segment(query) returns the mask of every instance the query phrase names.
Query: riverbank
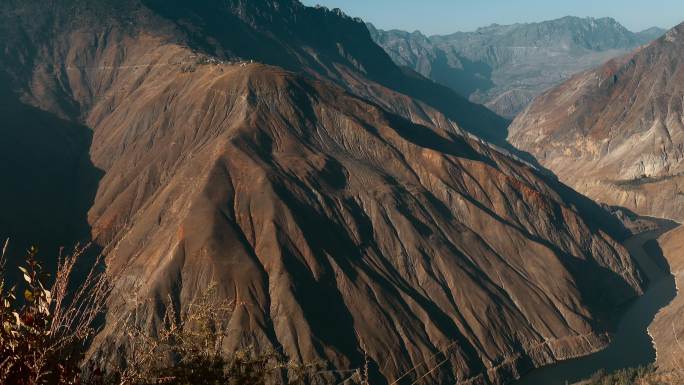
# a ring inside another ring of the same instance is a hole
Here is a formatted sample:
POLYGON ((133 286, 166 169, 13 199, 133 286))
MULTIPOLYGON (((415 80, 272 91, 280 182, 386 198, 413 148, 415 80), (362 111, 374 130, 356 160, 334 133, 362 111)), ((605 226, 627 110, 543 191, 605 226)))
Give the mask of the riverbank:
POLYGON ((611 342, 605 349, 587 356, 561 362, 534 370, 517 381, 514 385, 565 385, 569 383, 577 383, 590 377, 600 369, 609 372, 626 368, 651 364, 657 359, 652 337, 648 334, 648 329, 657 313, 674 299, 677 293, 674 279, 667 269, 664 258, 656 242, 660 237, 676 228, 679 224, 666 220, 652 219, 659 224, 658 229, 645 232, 632 236, 623 243, 648 279, 648 285, 644 294, 633 301, 628 307, 619 322, 616 331, 611 337, 611 342))
POLYGON ((655 343, 657 355, 656 363, 661 371, 684 371, 684 294, 681 290, 684 286, 684 225, 660 237, 658 243, 669 266, 671 273, 675 280, 676 290, 676 296, 672 302, 659 311, 649 329, 655 343))

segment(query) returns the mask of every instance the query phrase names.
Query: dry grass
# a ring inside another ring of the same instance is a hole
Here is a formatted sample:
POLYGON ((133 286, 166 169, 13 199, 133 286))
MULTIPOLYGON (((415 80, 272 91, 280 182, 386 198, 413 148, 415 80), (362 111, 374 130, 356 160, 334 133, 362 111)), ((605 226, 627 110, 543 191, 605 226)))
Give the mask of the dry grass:
POLYGON ((95 321, 102 312, 111 287, 105 274, 97 272, 97 262, 73 294, 69 291, 76 263, 83 258, 89 247, 77 246, 72 253, 64 257, 60 256, 53 284, 46 288, 44 284, 48 278, 37 259, 37 250, 33 247, 27 252, 23 266, 18 266, 23 276, 23 289, 18 299, 16 286, 7 290, 6 271, 6 258, 9 241, 5 241, 0 256, 0 321, 0 383, 22 385, 53 384, 79 384, 81 371, 79 365, 88 342, 95 333, 95 321))
POLYGON ((86 348, 97 330, 94 324, 102 313, 112 288, 110 279, 104 271, 99 271, 99 258, 82 281, 76 285, 72 278, 77 264, 85 255, 88 247, 76 247, 71 255, 59 256, 57 270, 52 285, 47 289, 43 283, 48 279, 36 257, 37 251, 33 248, 28 251, 23 266, 18 267, 23 274, 22 298, 16 295, 17 288, 7 289, 6 259, 8 242, 4 242, 0 254, 0 384, 25 385, 53 384, 58 385, 144 385, 159 384, 182 385, 214 384, 218 385, 305 384, 320 372, 320 363, 301 364, 289 361, 275 351, 265 351, 247 347, 231 354, 224 353, 224 342, 229 332, 227 323, 234 309, 232 301, 222 300, 213 283, 180 313, 169 298, 161 326, 152 333, 142 328, 135 314, 125 320, 124 329, 128 345, 126 360, 127 364, 105 373, 97 367, 90 367, 88 371, 82 370, 86 348))
POLYGON ((161 325, 152 332, 140 325, 137 311, 124 321, 123 328, 127 345, 127 364, 114 368, 105 383, 119 385, 150 385, 154 384, 189 385, 201 384, 210 385, 308 384, 317 376, 322 365, 318 362, 302 364, 290 361, 274 350, 259 350, 250 346, 227 355, 224 349, 224 342, 229 334, 228 322, 234 309, 234 302, 220 298, 216 284, 210 284, 204 292, 188 304, 182 315, 174 306, 170 297, 167 302, 161 325))

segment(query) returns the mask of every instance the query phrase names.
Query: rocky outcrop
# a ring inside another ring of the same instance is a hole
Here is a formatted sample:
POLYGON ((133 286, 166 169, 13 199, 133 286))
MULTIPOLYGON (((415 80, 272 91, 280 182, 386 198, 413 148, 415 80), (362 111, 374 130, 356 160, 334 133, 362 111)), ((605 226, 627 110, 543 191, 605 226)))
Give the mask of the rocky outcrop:
POLYGON ((625 232, 608 213, 553 179, 469 134, 497 122, 491 113, 414 74, 400 71, 370 39, 362 23, 333 12, 285 1, 107 2, 68 1, 7 2, 2 6, 3 49, 0 64, 23 103, 92 129, 91 161, 103 174, 87 216, 94 238, 104 249, 110 271, 117 277, 104 328, 92 347, 94 356, 117 356, 126 345, 118 321, 136 312, 142 326, 156 327, 168 297, 181 309, 214 281, 221 296, 235 301, 225 350, 253 344, 261 349, 276 348, 294 360, 323 360, 333 370, 358 369, 367 352, 375 380, 390 382, 417 365, 424 364, 405 379, 426 375, 429 382, 503 383, 536 366, 592 352, 608 343, 603 316, 641 292, 641 279, 629 255, 617 241, 625 232), (320 35, 307 33, 320 26, 320 35))
POLYGON ((596 66, 612 58, 626 53, 638 46, 650 42, 666 32, 656 27, 639 33, 630 32, 612 18, 588 18, 566 17, 560 19, 536 23, 508 25, 494 25, 471 32, 460 32, 448 35, 427 37, 419 32, 410 33, 396 30, 383 31, 367 25, 374 40, 383 47, 397 64, 411 68, 441 84, 448 86, 477 103, 482 103, 505 118, 514 118, 537 95, 569 78, 573 74, 596 66))
POLYGON ((562 180, 581 192, 599 201, 628 208, 640 214, 668 218, 680 221, 684 220, 684 194, 680 186, 684 176, 682 149, 684 142, 683 102, 684 98, 684 25, 680 25, 650 45, 622 58, 613 60, 598 68, 581 74, 542 95, 514 121, 510 128, 510 140, 517 147, 534 155, 541 164, 555 172, 562 180))

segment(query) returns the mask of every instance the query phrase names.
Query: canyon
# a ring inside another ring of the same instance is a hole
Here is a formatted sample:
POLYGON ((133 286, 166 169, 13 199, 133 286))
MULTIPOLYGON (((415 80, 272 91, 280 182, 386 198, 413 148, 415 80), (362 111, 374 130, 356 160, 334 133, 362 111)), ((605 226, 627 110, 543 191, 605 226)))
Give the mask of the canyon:
POLYGON ((162 1, 6 0, 0 7, 0 77, 5 85, 0 109, 12 123, 0 125, 5 189, 0 189, 6 210, 0 211, 0 229, 23 244, 42 242, 47 253, 57 247, 60 240, 92 239, 102 251, 116 288, 108 304, 104 327, 89 350, 89 357, 104 363, 125 357, 127 342, 121 321, 134 315, 140 327, 153 331, 160 327, 166 306, 184 309, 211 284, 235 306, 226 324, 232 330, 223 347, 228 352, 248 346, 278 350, 295 362, 324 361, 326 381, 339 381, 368 362, 373 383, 410 383, 421 377, 432 383, 505 384, 537 367, 591 353, 609 345, 613 313, 645 292, 646 279, 622 242, 631 234, 611 212, 564 184, 504 142, 507 121, 446 87, 399 66, 373 41, 365 23, 334 10, 306 7, 294 0, 162 1))
MULTIPOLYGON (((511 125, 509 138, 514 145, 533 154, 540 163, 554 172, 565 182, 603 204, 627 207, 638 214, 672 219, 681 223, 684 217, 680 184, 682 177, 682 135, 684 131, 683 92, 684 24, 680 24, 652 43, 622 58, 612 60, 600 67, 577 75, 565 83, 540 96, 511 125)), ((681 266, 683 234, 681 228, 662 236, 658 242, 663 258, 664 269, 671 272, 678 289, 678 296, 657 315, 649 328, 657 349, 657 364, 665 371, 680 370, 682 353, 680 341, 682 326, 681 266)))

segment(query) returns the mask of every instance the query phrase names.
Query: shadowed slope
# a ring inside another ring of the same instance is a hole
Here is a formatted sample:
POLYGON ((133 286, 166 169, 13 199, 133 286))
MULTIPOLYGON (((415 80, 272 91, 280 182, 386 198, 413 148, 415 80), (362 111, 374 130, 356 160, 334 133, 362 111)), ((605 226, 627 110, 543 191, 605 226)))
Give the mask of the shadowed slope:
POLYGON ((36 246, 45 257, 48 271, 52 271, 56 264, 55 256, 59 254, 59 247, 71 248, 78 242, 88 241, 90 237, 90 227, 86 216, 94 198, 101 172, 91 164, 88 153, 92 138, 92 132, 85 126, 59 118, 55 115, 19 101, 11 90, 11 84, 6 77, 0 76, 0 82, 5 88, 0 93, 0 178, 2 186, 0 190, 0 240, 10 239, 9 260, 14 265, 30 246, 36 246))

